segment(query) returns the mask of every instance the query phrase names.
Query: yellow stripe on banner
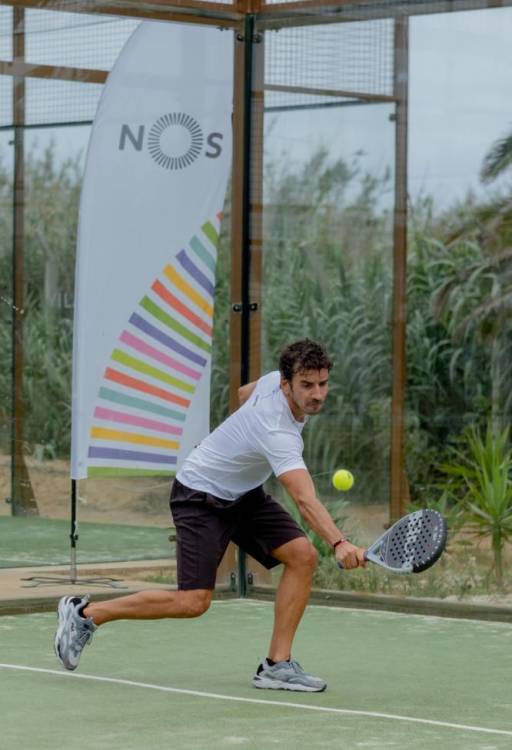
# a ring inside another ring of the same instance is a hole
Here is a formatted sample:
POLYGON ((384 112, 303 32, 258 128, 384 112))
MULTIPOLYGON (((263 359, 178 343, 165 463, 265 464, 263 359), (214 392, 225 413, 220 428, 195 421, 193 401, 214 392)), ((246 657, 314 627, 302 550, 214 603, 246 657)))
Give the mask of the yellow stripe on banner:
POLYGON ((176 441, 159 438, 155 438, 139 434, 120 431, 97 427, 91 427, 91 437, 103 440, 113 440, 123 442, 134 443, 167 448, 175 450, 179 448, 180 443, 176 441))
POLYGON ((197 306, 207 314, 211 319, 213 316, 213 308, 204 297, 197 292, 193 287, 188 284, 185 280, 172 266, 169 265, 164 268, 164 275, 197 306))

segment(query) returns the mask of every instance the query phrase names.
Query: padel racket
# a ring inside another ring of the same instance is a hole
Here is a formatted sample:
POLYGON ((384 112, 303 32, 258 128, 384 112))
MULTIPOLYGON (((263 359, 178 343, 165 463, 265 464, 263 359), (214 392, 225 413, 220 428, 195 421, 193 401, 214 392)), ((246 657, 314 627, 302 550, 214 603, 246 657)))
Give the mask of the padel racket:
POLYGON ((407 515, 398 521, 378 538, 368 549, 365 553, 365 559, 377 564, 387 570, 397 573, 419 573, 433 565, 440 557, 445 547, 447 538, 447 526, 446 522, 439 512, 427 508, 407 515))

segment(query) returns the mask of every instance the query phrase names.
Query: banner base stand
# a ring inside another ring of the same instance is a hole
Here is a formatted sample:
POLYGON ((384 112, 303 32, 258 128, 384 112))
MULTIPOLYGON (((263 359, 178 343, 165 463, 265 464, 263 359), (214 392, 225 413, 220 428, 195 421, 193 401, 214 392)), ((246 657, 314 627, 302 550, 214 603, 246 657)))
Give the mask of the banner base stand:
POLYGON ((126 589, 127 587, 118 582, 123 579, 102 576, 86 578, 79 578, 77 574, 77 547, 78 535, 77 531, 78 527, 77 520, 77 480, 71 479, 71 520, 70 541, 71 543, 69 576, 34 576, 23 578, 20 580, 31 582, 23 586, 24 588, 41 586, 42 585, 56 585, 61 584, 74 585, 103 586, 118 589, 126 589))

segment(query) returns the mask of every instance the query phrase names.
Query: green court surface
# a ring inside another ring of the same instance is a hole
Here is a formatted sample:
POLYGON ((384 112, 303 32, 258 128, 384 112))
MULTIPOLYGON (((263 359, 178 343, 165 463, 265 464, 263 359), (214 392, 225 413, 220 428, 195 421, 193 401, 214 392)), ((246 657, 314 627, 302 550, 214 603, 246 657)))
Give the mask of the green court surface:
POLYGON ((62 669, 53 655, 52 645, 56 619, 53 614, 0 617, 0 698, 1 714, 0 747, 4 750, 51 749, 146 750, 218 750, 235 746, 255 750, 268 747, 423 750, 503 750, 512 748, 512 627, 506 624, 337 609, 313 605, 307 611, 296 642, 295 655, 307 669, 328 679, 328 690, 320 695, 254 689, 249 682, 259 658, 265 653, 272 622, 272 605, 264 602, 231 600, 215 602, 207 614, 196 620, 109 623, 98 631, 83 655, 79 670, 71 674, 62 669))
MULTIPOLYGON (((38 518, 0 517, 0 568, 51 565, 64 565, 70 561, 70 521, 38 518)), ((152 527, 84 522, 78 525, 79 537, 77 559, 79 563, 87 563, 138 560, 163 559, 170 557, 174 549, 169 542, 169 529, 152 527)))

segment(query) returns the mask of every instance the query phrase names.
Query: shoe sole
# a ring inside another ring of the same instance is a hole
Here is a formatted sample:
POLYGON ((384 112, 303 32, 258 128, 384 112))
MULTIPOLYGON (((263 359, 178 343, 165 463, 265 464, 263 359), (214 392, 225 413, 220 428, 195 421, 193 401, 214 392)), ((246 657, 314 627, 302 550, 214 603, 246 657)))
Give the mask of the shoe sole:
POLYGON ((68 670, 72 671, 76 669, 78 665, 78 661, 75 665, 65 661, 60 652, 59 647, 60 640, 72 614, 72 610, 68 605, 68 597, 65 597, 60 600, 58 607, 58 626, 54 641, 54 650, 57 657, 63 666, 68 670))
POLYGON ((290 683, 277 680, 263 679, 258 678, 253 680, 253 686, 260 689, 286 690, 296 692, 324 692, 327 686, 317 687, 308 686, 297 683, 290 683))

